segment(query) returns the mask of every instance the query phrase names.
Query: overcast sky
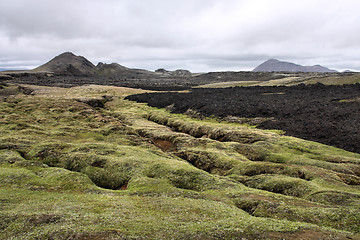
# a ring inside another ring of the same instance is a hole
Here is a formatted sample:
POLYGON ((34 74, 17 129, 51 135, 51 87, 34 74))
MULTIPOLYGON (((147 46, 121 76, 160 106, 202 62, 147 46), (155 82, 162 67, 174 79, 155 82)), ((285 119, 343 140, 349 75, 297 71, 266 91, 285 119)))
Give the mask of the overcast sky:
POLYGON ((360 0, 354 0, 178 0, 24 0, 0 0, 0 68, 31 68, 41 65, 62 52, 69 51, 85 57, 96 65, 99 61, 107 63, 116 62, 124 66, 154 70, 160 68, 173 69, 188 69, 194 72, 221 71, 230 70, 251 70, 261 63, 270 58, 293 62, 304 65, 320 64, 327 67, 342 70, 348 69, 360 70, 360 0))

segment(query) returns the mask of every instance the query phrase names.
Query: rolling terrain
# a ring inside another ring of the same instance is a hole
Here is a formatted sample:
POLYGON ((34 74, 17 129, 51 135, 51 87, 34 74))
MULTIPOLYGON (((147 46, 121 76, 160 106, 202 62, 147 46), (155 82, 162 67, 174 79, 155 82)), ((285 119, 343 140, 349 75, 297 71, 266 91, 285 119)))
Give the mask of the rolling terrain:
POLYGON ((283 135, 280 131, 260 130, 245 124, 218 122, 213 119, 199 120, 123 99, 130 94, 141 93, 145 90, 93 85, 68 88, 4 84, 1 89, 0 148, 0 239, 94 239, 359 239, 360 203, 360 155, 336 148, 283 135))
POLYGON ((155 71, 128 68, 117 63, 95 65, 83 57, 67 52, 56 57, 38 68, 27 71, 7 71, 0 74, 0 239, 205 239, 360 239, 360 210, 359 99, 360 74, 356 73, 260 72, 217 72, 194 74, 186 70, 169 71, 161 68, 155 71), (317 142, 294 138, 298 132, 307 134, 300 136, 317 142), (188 90, 179 92, 167 92, 174 90, 188 90))

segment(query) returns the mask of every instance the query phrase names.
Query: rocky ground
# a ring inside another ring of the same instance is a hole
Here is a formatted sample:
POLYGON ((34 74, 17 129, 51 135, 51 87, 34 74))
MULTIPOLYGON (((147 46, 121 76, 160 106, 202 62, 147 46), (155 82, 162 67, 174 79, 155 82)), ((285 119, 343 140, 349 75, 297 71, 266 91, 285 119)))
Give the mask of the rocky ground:
POLYGON ((321 84, 313 85, 301 85, 290 87, 239 87, 223 89, 195 89, 186 93, 150 93, 139 95, 129 96, 128 99, 147 103, 151 106, 163 108, 170 106, 172 111, 176 113, 184 113, 189 112, 194 115, 194 111, 199 116, 214 116, 222 119, 232 116, 240 118, 252 118, 263 119, 262 121, 255 123, 259 128, 284 130, 288 136, 289 135, 338 147, 354 152, 360 153, 360 84, 336 86, 328 86, 321 84))
POLYGON ((116 76, 106 76, 102 75, 92 76, 81 76, 60 74, 38 73, 30 73, 26 72, 22 73, 9 73, 0 75, 0 80, 21 84, 29 84, 46 86, 67 87, 79 86, 89 84, 93 84, 113 86, 117 86, 146 89, 151 90, 169 91, 184 90, 189 89, 193 87, 220 82, 233 82, 237 81, 246 82, 261 82, 273 79, 285 78, 285 76, 272 73, 235 72, 210 73, 193 76, 183 75, 173 75, 158 73, 142 72, 126 71, 117 74, 116 76))

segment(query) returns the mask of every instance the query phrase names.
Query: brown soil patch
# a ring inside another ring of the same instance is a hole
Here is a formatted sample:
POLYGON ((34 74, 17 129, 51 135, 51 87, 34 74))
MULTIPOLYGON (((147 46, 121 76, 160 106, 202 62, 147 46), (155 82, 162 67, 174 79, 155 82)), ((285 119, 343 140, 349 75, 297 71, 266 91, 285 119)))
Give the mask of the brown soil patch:
POLYGON ((161 149, 162 151, 166 152, 172 150, 173 150, 173 143, 167 140, 158 139, 154 139, 156 140, 153 140, 154 145, 155 145, 161 149))
POLYGON ((125 183, 125 184, 121 186, 120 190, 126 190, 128 186, 128 183, 125 183))

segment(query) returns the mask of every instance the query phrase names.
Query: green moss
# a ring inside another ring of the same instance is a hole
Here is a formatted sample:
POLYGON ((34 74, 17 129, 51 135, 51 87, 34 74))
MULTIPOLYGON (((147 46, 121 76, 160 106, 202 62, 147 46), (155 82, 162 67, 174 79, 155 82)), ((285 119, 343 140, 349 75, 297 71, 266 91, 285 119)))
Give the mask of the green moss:
POLYGON ((306 208, 297 206, 291 206, 283 204, 257 203, 253 211, 253 215, 257 216, 268 217, 274 217, 277 219, 286 219, 290 221, 299 221, 311 223, 323 226, 339 228, 340 229, 360 233, 360 227, 352 223, 358 222, 360 218, 360 214, 356 208, 346 208, 342 209, 336 208, 332 208, 316 207, 314 206, 306 208))
POLYGON ((20 203, 8 203, 3 212, 5 217, 12 220, 6 223, 6 231, 1 233, 2 238, 13 236, 20 238, 44 238, 51 237, 55 239, 62 239, 66 236, 71 237, 80 237, 86 235, 97 235, 106 238, 122 237, 135 238, 144 237, 151 239, 162 238, 174 238, 179 239, 185 237, 189 239, 196 239, 200 237, 215 238, 232 238, 236 236, 251 237, 266 237, 266 233, 274 231, 281 233, 291 232, 303 227, 311 228, 313 225, 294 223, 283 221, 252 217, 236 208, 220 202, 178 197, 174 198, 158 197, 117 196, 86 194, 87 195, 48 193, 35 193, 21 190, 14 194, 2 194, 3 197, 11 198, 19 194, 29 196, 20 203), (36 205, 41 202, 41 207, 36 205), (16 212, 17 216, 12 215, 16 212))
POLYGON ((312 201, 317 202, 324 204, 336 205, 345 206, 351 206, 351 205, 355 206, 359 204, 360 204, 360 196, 356 194, 338 191, 319 191, 307 196, 307 199, 312 201))
POLYGON ((11 150, 5 149, 1 150, 0 151, 0 164, 6 163, 10 163, 11 164, 16 162, 23 161, 24 159, 20 154, 19 152, 11 150))
POLYGON ((314 184, 310 182, 310 183, 304 180, 290 177, 284 176, 266 174, 263 175, 252 177, 243 182, 247 186, 260 189, 266 190, 271 192, 278 193, 290 196, 301 197, 307 196, 313 192, 318 190, 318 187, 314 184))
MULTIPOLYGON (((18 96, 16 101, 0 103, 0 220, 0 238, 7 239, 129 239, 263 239, 300 238, 308 231, 318 234, 319 238, 331 235, 342 238, 358 232, 359 209, 358 168, 360 161, 359 155, 319 144, 283 136, 278 132, 264 131, 245 125, 223 122, 219 123, 216 119, 195 119, 123 100, 124 90, 95 86, 65 89, 46 88, 46 95, 18 96), (78 98, 98 98, 104 94, 105 89, 114 95, 113 101, 107 102, 104 109, 95 109, 83 102, 77 102, 78 98), (350 232, 338 232, 343 229, 350 232)), ((38 87, 40 94, 43 87, 38 87)))

